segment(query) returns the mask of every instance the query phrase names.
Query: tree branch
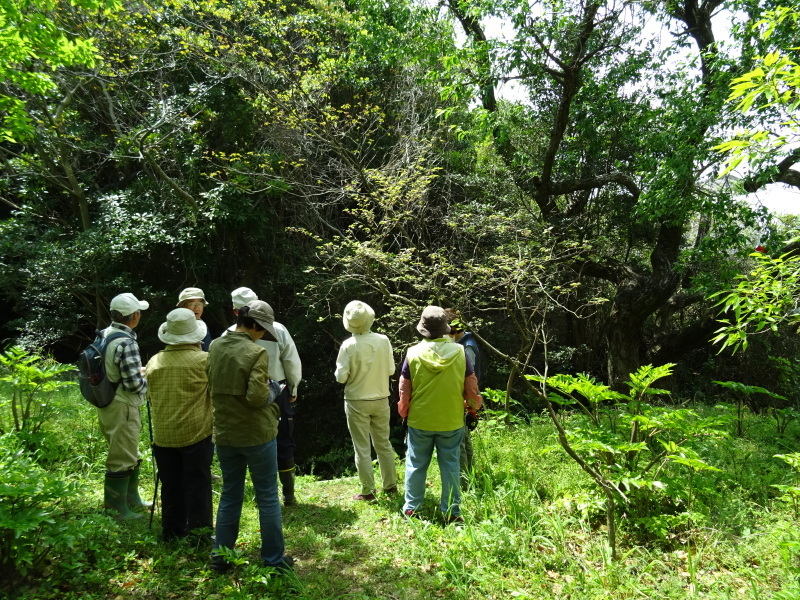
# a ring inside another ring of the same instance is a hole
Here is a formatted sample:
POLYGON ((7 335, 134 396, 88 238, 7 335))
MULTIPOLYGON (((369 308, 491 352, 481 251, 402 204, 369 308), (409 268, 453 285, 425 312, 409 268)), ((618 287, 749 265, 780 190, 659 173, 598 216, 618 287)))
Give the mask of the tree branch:
MULTIPOLYGON (((579 191, 590 190, 600 188, 611 183, 616 183, 626 188, 636 200, 640 197, 641 191, 635 181, 629 176, 620 172, 614 172, 610 173, 600 174, 589 178, 555 182, 550 187, 551 192, 556 195, 564 195, 579 191)), ((566 211, 569 212, 569 206, 566 211)))
POLYGON ((776 167, 770 167, 753 176, 747 178, 744 182, 744 188, 749 194, 757 191, 762 187, 770 183, 784 183, 800 189, 800 172, 790 168, 800 161, 800 148, 796 148, 786 157, 777 164, 776 167))

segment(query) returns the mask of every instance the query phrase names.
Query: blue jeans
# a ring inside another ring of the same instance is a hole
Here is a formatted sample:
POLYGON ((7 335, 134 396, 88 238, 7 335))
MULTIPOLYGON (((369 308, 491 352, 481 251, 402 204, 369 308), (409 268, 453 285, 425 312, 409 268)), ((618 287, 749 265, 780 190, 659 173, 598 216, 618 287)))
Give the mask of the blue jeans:
POLYGON ((261 533, 261 558, 266 566, 281 566, 284 554, 284 542, 282 530, 280 501, 278 495, 277 468, 277 445, 274 439, 265 444, 249 447, 216 446, 217 453, 223 477, 223 485, 217 513, 215 550, 220 547, 233 548, 238 536, 241 513, 244 496, 246 474, 249 469, 258 508, 261 533))
POLYGON ((435 448, 441 476, 442 492, 440 507, 443 513, 454 516, 460 516, 460 487, 459 483, 460 461, 460 446, 463 435, 463 427, 453 431, 440 432, 428 431, 408 427, 408 445, 406 457, 405 482, 405 502, 402 510, 418 510, 424 498, 427 471, 435 448))

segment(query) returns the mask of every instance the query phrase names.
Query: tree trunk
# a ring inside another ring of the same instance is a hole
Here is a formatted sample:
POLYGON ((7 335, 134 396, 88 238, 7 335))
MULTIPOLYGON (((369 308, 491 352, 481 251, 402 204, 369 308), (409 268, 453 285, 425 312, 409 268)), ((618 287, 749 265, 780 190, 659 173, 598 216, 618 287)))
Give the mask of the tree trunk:
POLYGON ((613 312, 609 322, 606 336, 607 350, 607 369, 608 383, 615 391, 624 391, 622 388, 630 373, 635 372, 641 365, 641 354, 640 350, 642 341, 641 323, 635 323, 619 314, 615 316, 613 312))

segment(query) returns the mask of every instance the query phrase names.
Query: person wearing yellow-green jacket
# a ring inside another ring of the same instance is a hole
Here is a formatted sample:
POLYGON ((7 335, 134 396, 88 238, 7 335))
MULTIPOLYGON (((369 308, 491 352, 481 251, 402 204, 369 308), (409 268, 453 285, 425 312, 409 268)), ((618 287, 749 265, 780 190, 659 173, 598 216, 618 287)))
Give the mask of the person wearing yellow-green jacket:
POLYGON ((446 337, 450 330, 447 316, 440 306, 428 306, 423 310, 417 329, 426 339, 409 349, 401 371, 399 386, 400 399, 398 409, 401 417, 407 419, 408 431, 405 480, 405 502, 402 510, 407 517, 416 516, 424 498, 426 475, 435 447, 442 481, 440 508, 448 522, 461 522, 459 477, 460 465, 460 446, 462 438, 465 406, 476 411, 482 404, 473 367, 462 346, 453 342, 446 337))

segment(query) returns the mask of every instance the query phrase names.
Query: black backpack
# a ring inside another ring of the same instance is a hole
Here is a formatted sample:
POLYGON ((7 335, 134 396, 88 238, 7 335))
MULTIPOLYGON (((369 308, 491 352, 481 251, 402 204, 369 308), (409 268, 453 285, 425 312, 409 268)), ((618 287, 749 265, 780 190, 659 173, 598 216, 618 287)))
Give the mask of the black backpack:
POLYGON ((80 353, 78 361, 79 384, 82 395, 89 403, 99 408, 103 408, 109 405, 115 396, 119 382, 110 382, 106 376, 105 361, 105 351, 108 343, 115 339, 131 336, 123 332, 112 333, 106 337, 98 330, 94 341, 80 353))

